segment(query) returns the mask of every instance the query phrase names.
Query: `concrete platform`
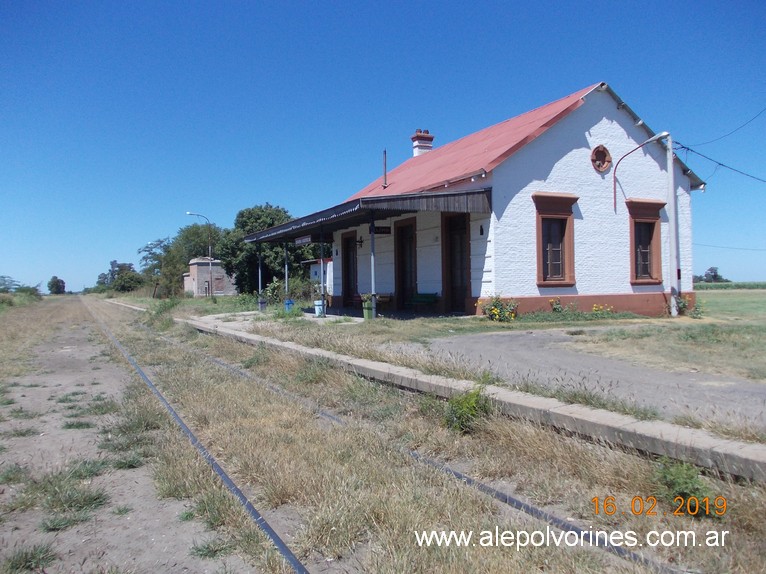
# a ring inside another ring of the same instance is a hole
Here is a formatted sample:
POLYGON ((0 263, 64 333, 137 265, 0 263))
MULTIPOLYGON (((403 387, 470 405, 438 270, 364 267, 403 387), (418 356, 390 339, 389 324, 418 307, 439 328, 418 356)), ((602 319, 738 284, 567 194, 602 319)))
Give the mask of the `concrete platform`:
MULTIPOLYGON (((702 430, 688 428, 662 421, 642 421, 626 415, 563 402, 490 385, 486 387, 486 392, 495 402, 500 411, 509 416, 528 420, 600 441, 660 456, 666 456, 715 470, 726 474, 766 484, 766 444, 748 443, 723 438, 702 430)), ((407 389, 429 393, 446 398, 474 387, 474 381, 457 380, 435 375, 428 375, 413 369, 344 355, 325 350, 305 347, 296 343, 279 341, 247 332, 249 321, 232 321, 230 317, 224 322, 219 315, 183 321, 199 331, 231 338, 249 344, 260 344, 305 356, 328 360, 335 366, 368 378, 407 389)))

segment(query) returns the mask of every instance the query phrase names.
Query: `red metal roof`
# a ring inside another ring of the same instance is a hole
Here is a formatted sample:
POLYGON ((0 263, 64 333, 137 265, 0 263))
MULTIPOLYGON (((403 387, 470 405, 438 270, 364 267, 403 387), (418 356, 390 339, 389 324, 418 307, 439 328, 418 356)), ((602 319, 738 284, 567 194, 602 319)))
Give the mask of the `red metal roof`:
POLYGON ((583 104, 583 97, 602 84, 598 83, 566 97, 469 135, 406 161, 387 174, 387 187, 383 187, 382 176, 352 196, 347 201, 368 197, 389 196, 421 192, 444 187, 445 183, 458 181, 485 172, 489 172, 525 145, 535 139, 560 120, 583 104))

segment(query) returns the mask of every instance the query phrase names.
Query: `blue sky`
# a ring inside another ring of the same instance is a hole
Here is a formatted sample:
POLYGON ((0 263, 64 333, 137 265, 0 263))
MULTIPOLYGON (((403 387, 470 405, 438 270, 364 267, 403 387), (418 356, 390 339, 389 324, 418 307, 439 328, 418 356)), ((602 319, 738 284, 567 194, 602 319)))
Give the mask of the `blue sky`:
MULTIPOLYGON (((382 149, 387 147, 389 167, 411 157, 410 136, 417 127, 431 130, 437 146, 604 80, 657 132, 668 130, 681 142, 725 164, 766 179, 766 112, 732 135, 714 143, 694 147, 736 129, 766 107, 766 4, 760 2, 551 2, 147 2, 33 2, 0 0, 0 273, 32 286, 58 275, 72 291, 93 285, 112 259, 139 264, 138 248, 155 239, 174 236, 181 227, 199 221, 184 212, 202 212, 220 227, 231 227, 238 210, 267 202, 287 208, 296 217, 340 203, 380 174, 382 149)), ((698 157, 680 155, 709 184, 706 193, 693 195, 695 274, 716 265, 724 276, 736 280, 766 280, 766 234, 763 230, 766 184, 728 171, 698 157)))

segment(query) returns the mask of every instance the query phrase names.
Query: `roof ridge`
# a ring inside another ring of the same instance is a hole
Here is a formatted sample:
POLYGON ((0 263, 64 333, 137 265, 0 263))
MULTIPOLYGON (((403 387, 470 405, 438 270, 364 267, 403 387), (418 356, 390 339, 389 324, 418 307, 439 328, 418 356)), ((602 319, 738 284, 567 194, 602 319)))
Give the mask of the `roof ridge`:
POLYGON ((387 173, 387 187, 381 185, 384 177, 380 176, 350 197, 347 201, 367 197, 397 195, 426 191, 483 171, 490 171, 580 106, 583 98, 606 83, 599 82, 543 105, 465 135, 420 155, 409 158, 387 173), (536 121, 524 121, 534 117, 536 121))

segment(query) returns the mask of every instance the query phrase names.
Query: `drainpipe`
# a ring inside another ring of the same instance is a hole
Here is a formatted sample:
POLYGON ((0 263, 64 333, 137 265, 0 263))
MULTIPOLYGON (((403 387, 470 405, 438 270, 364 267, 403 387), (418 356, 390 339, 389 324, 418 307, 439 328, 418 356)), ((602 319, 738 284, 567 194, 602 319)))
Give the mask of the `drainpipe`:
POLYGON ((671 293, 670 304, 670 310, 673 317, 678 316, 678 308, 677 299, 681 294, 680 276, 681 272, 680 268, 679 245, 678 206, 678 202, 674 179, 674 168, 672 138, 668 133, 667 140, 668 199, 668 205, 670 209, 670 213, 668 213, 669 235, 669 244, 670 288, 671 293))

